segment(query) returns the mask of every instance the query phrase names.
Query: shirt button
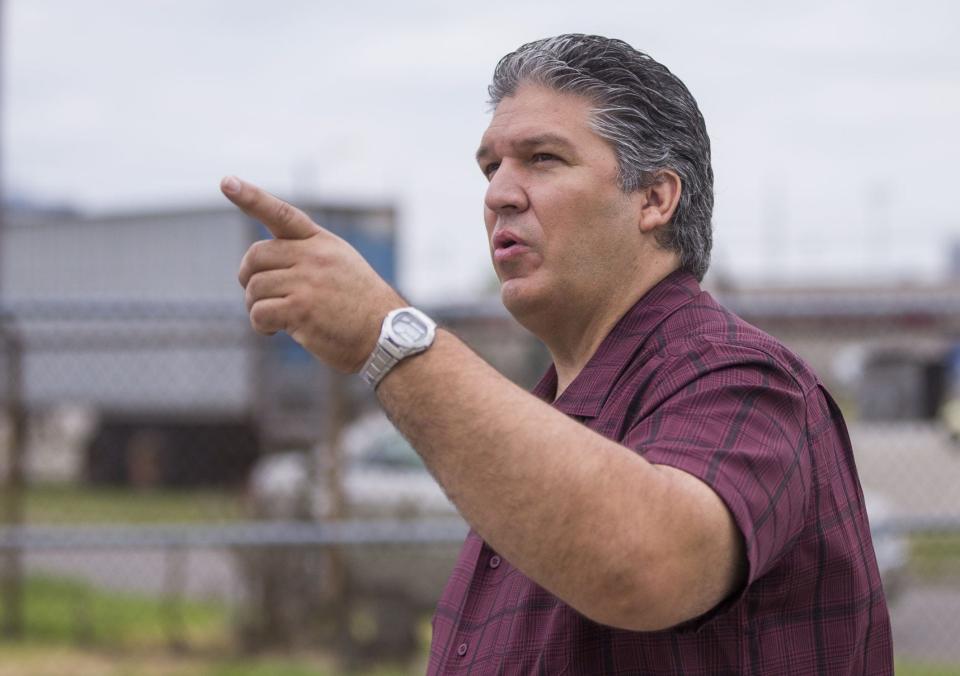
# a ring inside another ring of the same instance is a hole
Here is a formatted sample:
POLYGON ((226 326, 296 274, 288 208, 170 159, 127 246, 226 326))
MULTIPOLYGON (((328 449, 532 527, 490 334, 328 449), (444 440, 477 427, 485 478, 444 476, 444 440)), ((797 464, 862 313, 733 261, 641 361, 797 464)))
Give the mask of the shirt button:
POLYGON ((461 657, 465 655, 468 649, 468 647, 467 643, 462 643, 458 646, 457 650, 457 654, 461 657))
POLYGON ((498 567, 501 563, 501 558, 497 555, 493 555, 489 561, 489 566, 494 569, 498 567))

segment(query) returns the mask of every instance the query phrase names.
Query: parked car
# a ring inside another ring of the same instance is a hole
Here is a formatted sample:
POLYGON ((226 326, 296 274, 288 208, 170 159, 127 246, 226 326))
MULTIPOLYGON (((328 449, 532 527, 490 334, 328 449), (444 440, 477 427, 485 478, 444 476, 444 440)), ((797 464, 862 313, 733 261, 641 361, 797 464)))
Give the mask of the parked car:
POLYGON ((864 496, 879 570, 883 581, 885 594, 889 603, 895 601, 899 594, 903 585, 909 560, 909 542, 905 536, 891 529, 892 521, 897 515, 895 507, 885 496, 869 489, 864 489, 864 496))
MULTIPOLYGON (((344 498, 344 517, 349 518, 406 518, 457 517, 456 509, 427 470, 419 456, 382 413, 377 412, 363 417, 349 426, 344 432, 341 443, 342 462, 341 475, 344 498)), ((291 451, 267 455, 258 462, 251 475, 249 492, 256 513, 263 518, 303 518, 322 520, 331 512, 331 500, 322 475, 327 459, 324 447, 318 447, 309 452, 291 451)))
MULTIPOLYGON (((400 519, 419 522, 427 536, 433 524, 440 530, 440 540, 398 544, 367 544, 341 547, 335 555, 345 566, 344 592, 349 600, 349 625, 362 628, 350 650, 355 655, 407 658, 418 650, 418 625, 434 610, 468 528, 415 452, 381 413, 374 413, 348 426, 342 437, 341 483, 344 499, 343 517, 351 520, 400 519)), ((330 587, 332 549, 302 547, 276 552, 240 552, 238 561, 249 588, 260 590, 253 603, 260 606, 247 614, 244 638, 249 644, 271 646, 316 642, 322 628, 317 625, 326 615, 343 611, 329 601, 337 594, 330 587)), ((322 521, 332 512, 332 502, 322 474, 328 455, 323 447, 310 450, 275 453, 260 460, 252 472, 249 488, 250 512, 265 519, 322 521)), ((326 633, 334 647, 344 650, 342 633, 326 633)))

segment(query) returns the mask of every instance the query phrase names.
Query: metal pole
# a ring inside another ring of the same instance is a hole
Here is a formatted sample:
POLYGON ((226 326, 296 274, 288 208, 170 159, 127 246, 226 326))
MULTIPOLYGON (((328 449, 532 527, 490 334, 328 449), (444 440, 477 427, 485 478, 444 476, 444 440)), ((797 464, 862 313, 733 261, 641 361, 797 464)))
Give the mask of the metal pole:
MULTIPOLYGON (((0 261, 2 261, 2 248, 4 244, 5 228, 5 201, 4 182, 3 127, 4 97, 3 65, 4 47, 8 43, 4 32, 4 19, 5 9, 3 0, 0 0, 0 261)), ((2 274, 0 274, 0 308, 2 308, 4 297, 2 291, 2 274)))
MULTIPOLYGON (((24 431, 24 415, 21 398, 21 345, 4 307, 4 297, 0 285, 0 334, 6 354, 8 387, 7 396, 7 411, 10 428, 8 438, 8 461, 6 483, 2 503, 2 522, 6 525, 16 527, 23 523, 23 501, 24 465, 23 451, 24 431)), ((23 629, 23 572, 22 551, 15 547, 0 558, 0 596, 3 600, 2 617, 0 621, 0 635, 11 638, 20 637, 23 629)), ((4 3, 0 0, 0 247, 2 247, 5 233, 5 197, 4 193, 2 116, 3 110, 3 49, 7 43, 4 33, 4 3)))
POLYGON ((185 633, 185 620, 183 610, 183 599, 187 573, 187 561, 188 551, 185 547, 173 546, 166 550, 162 617, 168 645, 171 651, 176 654, 184 654, 188 648, 187 639, 185 633))
MULTIPOLYGON (((329 500, 325 516, 328 523, 337 523, 345 518, 346 504, 343 486, 343 468, 342 437, 349 415, 346 377, 333 369, 328 369, 328 410, 323 477, 325 492, 329 500)), ((331 610, 336 622, 337 643, 340 649, 339 658, 344 665, 350 665, 355 656, 350 628, 351 606, 350 582, 344 548, 334 545, 328 552, 328 572, 331 589, 331 610)))
MULTIPOLYGON (((10 427, 7 441, 8 461, 6 481, 2 504, 2 521, 6 526, 19 527, 24 523, 23 493, 25 478, 24 438, 25 415, 21 394, 21 370, 22 352, 19 338, 9 325, 0 326, 0 334, 5 344, 8 387, 7 394, 7 414, 10 427)), ((0 596, 3 600, 3 614, 0 632, 6 638, 16 638, 22 635, 23 623, 23 570, 22 551, 18 546, 3 553, 0 563, 0 596)))

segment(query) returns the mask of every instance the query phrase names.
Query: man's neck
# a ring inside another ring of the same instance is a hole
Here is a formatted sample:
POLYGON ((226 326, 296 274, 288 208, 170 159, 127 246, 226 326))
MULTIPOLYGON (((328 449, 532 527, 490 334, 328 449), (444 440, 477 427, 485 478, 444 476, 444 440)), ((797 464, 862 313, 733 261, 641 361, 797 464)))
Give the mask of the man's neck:
POLYGON ((577 377, 593 356, 600 345, 623 315, 637 301, 633 300, 628 306, 620 308, 601 317, 594 317, 583 326, 579 335, 571 337, 569 341, 554 340, 549 343, 545 343, 552 357, 557 374, 557 385, 555 398, 559 398, 568 385, 577 377))
POLYGON ((611 294, 601 303, 599 298, 589 307, 565 308, 563 321, 555 325, 552 330, 539 336, 552 356, 557 374, 557 386, 555 398, 559 398, 563 392, 585 367, 605 339, 624 315, 649 291, 678 267, 673 260, 667 264, 646 270, 647 274, 641 276, 628 292, 622 288, 619 293, 611 294))

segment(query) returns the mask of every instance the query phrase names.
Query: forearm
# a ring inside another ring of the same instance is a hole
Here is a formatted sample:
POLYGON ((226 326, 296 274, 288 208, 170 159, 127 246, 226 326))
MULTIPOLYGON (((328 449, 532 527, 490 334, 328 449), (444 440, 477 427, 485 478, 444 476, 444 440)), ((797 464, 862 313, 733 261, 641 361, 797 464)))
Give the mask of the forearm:
POLYGON ((421 356, 402 362, 377 390, 388 415, 412 443, 469 524, 500 553, 532 579, 594 620, 614 624, 640 606, 655 610, 656 602, 647 592, 660 587, 673 550, 683 541, 667 537, 679 510, 671 508, 673 484, 667 476, 636 454, 597 434, 510 383, 453 336, 441 331, 434 346, 421 356))

